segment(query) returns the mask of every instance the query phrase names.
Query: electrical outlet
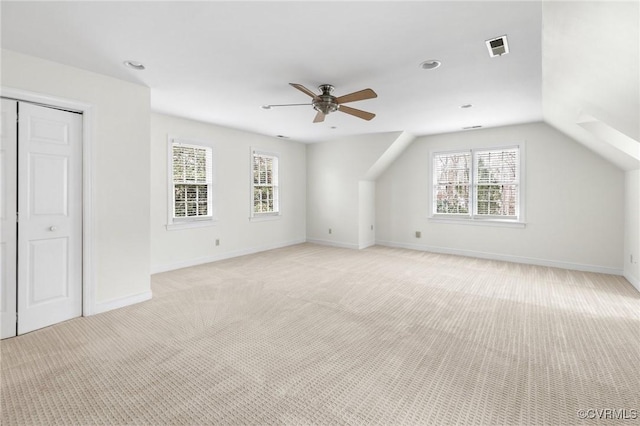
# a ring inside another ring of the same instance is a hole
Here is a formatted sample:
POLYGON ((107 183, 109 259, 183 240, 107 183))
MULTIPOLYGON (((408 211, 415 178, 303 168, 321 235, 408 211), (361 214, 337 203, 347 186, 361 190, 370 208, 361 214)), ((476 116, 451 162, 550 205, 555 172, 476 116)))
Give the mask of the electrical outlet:
POLYGON ((416 231, 415 233, 415 237, 417 238, 421 238, 421 231, 416 231))
POLYGON ((330 227, 328 230, 329 235, 330 234, 332 234, 332 230, 330 227))
POLYGON ((217 239, 215 241, 215 246, 219 246, 220 245, 220 241, 221 240, 217 239))

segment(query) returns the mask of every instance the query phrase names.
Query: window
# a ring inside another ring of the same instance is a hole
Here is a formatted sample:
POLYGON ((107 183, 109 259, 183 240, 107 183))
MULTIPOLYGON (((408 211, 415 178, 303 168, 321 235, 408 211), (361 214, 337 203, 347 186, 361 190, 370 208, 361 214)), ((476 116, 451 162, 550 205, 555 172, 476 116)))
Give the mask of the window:
POLYGON ((275 215, 279 214, 279 198, 278 175, 278 155, 266 153, 254 150, 252 153, 252 217, 257 217, 267 215, 275 215))
POLYGON ((431 212, 434 217, 445 217, 463 219, 478 219, 522 222, 521 207, 521 190, 520 177, 521 173, 520 146, 488 149, 477 149, 453 152, 437 152, 432 155, 433 174, 432 205, 431 212))
POLYGON ((170 139, 170 195, 169 224, 182 224, 191 222, 209 220, 213 220, 212 183, 212 148, 205 146, 182 142, 175 139, 170 139))

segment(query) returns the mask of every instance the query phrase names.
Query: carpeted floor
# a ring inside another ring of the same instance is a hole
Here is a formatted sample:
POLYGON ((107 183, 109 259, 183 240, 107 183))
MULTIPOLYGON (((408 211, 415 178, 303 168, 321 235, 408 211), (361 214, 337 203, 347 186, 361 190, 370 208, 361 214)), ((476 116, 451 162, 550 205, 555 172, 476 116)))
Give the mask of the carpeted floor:
POLYGON ((359 251, 304 244, 152 276, 153 300, 88 318, 80 318, 1 342, 1 424, 14 425, 57 424, 356 424, 486 424, 638 424, 640 417, 640 294, 621 277, 379 247, 359 251), (605 419, 625 416, 627 420, 605 419))

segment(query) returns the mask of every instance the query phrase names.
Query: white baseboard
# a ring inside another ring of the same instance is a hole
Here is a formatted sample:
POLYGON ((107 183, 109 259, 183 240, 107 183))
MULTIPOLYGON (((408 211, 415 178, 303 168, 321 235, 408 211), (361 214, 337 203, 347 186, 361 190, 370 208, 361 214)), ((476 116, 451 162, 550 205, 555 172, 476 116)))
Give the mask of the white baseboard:
POLYGON ((155 274, 198 265, 218 261, 236 257, 284 247, 299 244, 306 242, 305 238, 296 240, 289 241, 249 248, 230 251, 210 256, 207 256, 159 265, 153 265, 151 268, 151 274, 155 274))
POLYGON ((337 241, 324 240, 320 239, 312 239, 306 238, 306 242, 312 243, 329 246, 343 248, 355 249, 359 249, 360 247, 356 244, 337 241))
POLYGON ((588 265, 561 261, 517 256, 468 250, 455 249, 422 245, 409 243, 402 243, 390 241, 376 241, 376 244, 383 246, 401 248, 438 253, 463 256, 518 263, 560 268, 565 269, 608 274, 615 275, 623 275, 623 271, 619 269, 596 265, 588 265))
POLYGON ((152 294, 151 290, 145 292, 116 299, 112 299, 104 302, 95 303, 93 311, 92 309, 92 314, 97 314, 139 303, 145 301, 152 299, 152 294))
POLYGON ((640 279, 631 275, 630 273, 624 273, 623 275, 626 280, 637 290, 640 292, 640 279))

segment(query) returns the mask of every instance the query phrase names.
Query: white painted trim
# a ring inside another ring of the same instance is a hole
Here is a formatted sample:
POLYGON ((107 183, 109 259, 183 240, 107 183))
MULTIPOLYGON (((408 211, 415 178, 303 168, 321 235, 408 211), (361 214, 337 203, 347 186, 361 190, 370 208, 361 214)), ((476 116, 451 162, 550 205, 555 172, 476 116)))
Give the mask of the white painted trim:
POLYGON ((518 221, 511 221, 502 219, 488 219, 466 218, 461 218, 459 219, 448 216, 433 216, 428 218, 428 222, 438 223, 463 225, 486 226, 501 227, 522 228, 526 228, 526 223, 518 221))
POLYGON ((280 173, 280 153, 273 151, 268 151, 253 147, 250 147, 249 168, 249 181, 250 187, 249 196, 249 221, 254 222, 273 220, 279 220, 282 212, 282 193, 280 173), (277 206, 278 210, 273 212, 255 213, 253 209, 254 207, 254 188, 253 165, 254 155, 269 156, 275 158, 276 166, 276 174, 275 172, 276 184, 277 206))
POLYGON ((74 100, 3 86, 0 90, 0 96, 56 107, 83 113, 83 139, 82 143, 83 181, 83 258, 82 262, 83 268, 83 302, 82 311, 84 317, 95 313, 96 268, 93 254, 95 253, 93 233, 94 213, 93 189, 95 185, 95 177, 93 173, 93 166, 95 162, 93 146, 93 105, 74 100))
POLYGON ((337 241, 333 241, 318 239, 311 239, 307 238, 306 241, 307 242, 316 244, 329 246, 343 248, 356 249, 356 250, 360 248, 358 244, 349 243, 337 241))
POLYGON ((95 306, 94 313, 97 314, 124 307, 128 306, 149 300, 152 298, 152 294, 151 290, 141 293, 120 298, 113 299, 103 302, 96 303, 95 306))
POLYGON ((614 275, 623 275, 623 271, 619 269, 596 265, 588 265, 576 263, 535 258, 517 256, 493 253, 430 246, 408 243, 404 243, 378 240, 375 244, 383 246, 431 252, 478 258, 541 266, 552 267, 579 271, 600 273, 614 275))
POLYGON ((375 245, 375 242, 368 242, 370 243, 359 244, 358 249, 365 249, 367 248, 375 245))
POLYGON ((640 291, 640 279, 631 275, 630 273, 624 273, 623 276, 639 293, 640 291))
POLYGON ((174 270, 218 261, 246 255, 304 243, 306 239, 299 239, 295 240, 249 248, 245 249, 235 250, 215 255, 196 258, 162 265, 151 265, 151 274, 161 273, 174 270))
POLYGON ((218 220, 217 211, 217 166, 216 147, 214 142, 198 139, 178 137, 172 134, 167 134, 167 163, 166 167, 167 179, 167 222, 165 226, 168 231, 183 229, 214 226, 218 220), (182 218, 175 221, 173 217, 174 209, 173 169, 172 165, 173 157, 173 142, 185 145, 189 145, 198 148, 206 148, 211 150, 212 161, 211 162, 211 178, 209 198, 210 202, 211 216, 195 218, 182 218))
POLYGON ((477 225, 492 226, 507 226, 524 228, 526 224, 526 141, 522 140, 517 142, 500 144, 496 145, 450 150, 430 150, 429 153, 429 187, 427 200, 428 204, 427 215, 428 220, 436 222, 447 223, 455 223, 473 225, 477 225), (502 219, 498 217, 488 218, 479 218, 475 212, 476 208, 476 191, 471 189, 474 185, 475 175, 475 152, 478 151, 508 149, 508 148, 518 148, 520 165, 519 172, 518 216, 516 220, 502 219), (472 214, 465 217, 453 217, 449 215, 440 215, 433 213, 433 202, 434 172, 433 168, 434 158, 436 154, 463 152, 470 152, 472 163, 470 173, 470 205, 472 214))
POLYGON ((180 222, 174 222, 170 224, 164 225, 168 231, 172 231, 182 229, 196 228, 216 226, 217 224, 217 220, 211 219, 198 219, 194 220, 180 222))
POLYGON ((282 215, 278 212, 276 213, 260 213, 256 214, 252 217, 249 217, 249 221, 252 222, 258 222, 269 221, 280 220, 282 215))

